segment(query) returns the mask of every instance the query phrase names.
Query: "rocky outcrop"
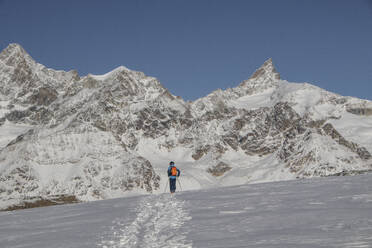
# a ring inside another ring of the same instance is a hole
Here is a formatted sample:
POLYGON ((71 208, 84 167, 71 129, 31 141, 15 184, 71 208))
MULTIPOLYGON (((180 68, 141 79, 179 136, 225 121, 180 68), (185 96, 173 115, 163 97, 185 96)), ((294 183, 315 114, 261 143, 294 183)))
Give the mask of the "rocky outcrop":
POLYGON ((232 169, 230 166, 223 162, 219 162, 218 164, 207 169, 207 172, 213 175, 213 176, 218 177, 224 175, 224 174, 232 169))
POLYGON ((280 74, 278 73, 273 65, 272 59, 270 58, 257 70, 254 73, 254 74, 249 78, 253 80, 258 78, 263 77, 268 75, 272 77, 273 79, 278 80, 280 79, 280 74))
POLYGON ((347 110, 348 112, 356 115, 367 116, 372 116, 372 108, 347 108, 347 110))
POLYGON ((338 132, 334 128, 329 122, 322 127, 322 129, 326 134, 330 136, 338 143, 348 148, 352 151, 358 154, 361 159, 366 160, 370 159, 371 158, 371 154, 363 147, 360 147, 358 144, 348 141, 338 132))
POLYGON ((50 87, 41 87, 34 91, 34 92, 28 99, 31 104, 41 105, 45 105, 45 106, 50 104, 57 99, 58 94, 56 90, 50 87))

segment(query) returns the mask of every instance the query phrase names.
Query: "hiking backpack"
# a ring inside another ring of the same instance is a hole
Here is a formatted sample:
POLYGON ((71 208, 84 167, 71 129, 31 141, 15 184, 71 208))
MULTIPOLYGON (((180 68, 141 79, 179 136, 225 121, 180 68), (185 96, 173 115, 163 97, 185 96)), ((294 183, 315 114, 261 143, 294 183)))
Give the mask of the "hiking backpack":
POLYGON ((171 166, 171 174, 170 172, 171 176, 177 176, 178 172, 177 173, 177 169, 174 165, 172 168, 171 166))

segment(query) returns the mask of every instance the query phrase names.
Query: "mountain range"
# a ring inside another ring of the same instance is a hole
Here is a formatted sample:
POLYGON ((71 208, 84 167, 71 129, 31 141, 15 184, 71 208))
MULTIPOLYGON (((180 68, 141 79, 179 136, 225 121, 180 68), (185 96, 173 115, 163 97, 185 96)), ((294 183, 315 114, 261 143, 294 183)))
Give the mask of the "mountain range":
POLYGON ((252 183, 336 175, 350 175, 372 170, 372 101, 335 94, 308 83, 295 83, 282 80, 270 58, 247 79, 235 87, 224 90, 217 90, 195 101, 185 101, 169 92, 157 79, 121 66, 103 75, 91 75, 81 76, 74 70, 67 72, 48 68, 38 63, 18 44, 11 44, 0 53, 0 188, 1 208, 22 204, 33 199, 54 199, 63 196, 72 196, 80 202, 138 194, 157 193, 165 191, 167 184, 166 170, 170 161, 174 161, 181 172, 179 189, 186 190, 252 183))

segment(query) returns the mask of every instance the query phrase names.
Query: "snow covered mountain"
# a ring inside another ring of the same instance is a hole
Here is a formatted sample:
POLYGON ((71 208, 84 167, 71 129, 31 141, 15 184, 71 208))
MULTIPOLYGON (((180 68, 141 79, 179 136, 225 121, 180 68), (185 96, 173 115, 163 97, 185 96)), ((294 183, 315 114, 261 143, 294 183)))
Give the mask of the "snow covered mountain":
POLYGON ((10 44, 0 55, 0 195, 3 207, 19 203, 29 198, 67 195, 82 200, 104 199, 135 193, 162 192, 166 183, 165 171, 170 160, 174 160, 182 172, 182 185, 184 190, 267 181, 271 181, 338 174, 349 174, 372 169, 371 151, 372 147, 372 102, 338 95, 306 83, 290 83, 281 79, 270 58, 248 79, 235 88, 216 91, 191 103, 173 95, 154 78, 121 66, 106 74, 80 77, 76 71, 57 71, 36 63, 18 44, 10 44))

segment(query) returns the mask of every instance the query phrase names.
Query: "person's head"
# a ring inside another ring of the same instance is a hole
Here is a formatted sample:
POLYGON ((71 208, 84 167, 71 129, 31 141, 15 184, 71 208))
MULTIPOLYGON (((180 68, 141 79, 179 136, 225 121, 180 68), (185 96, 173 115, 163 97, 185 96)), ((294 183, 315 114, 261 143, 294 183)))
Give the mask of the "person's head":
POLYGON ((173 164, 174 166, 174 162, 172 161, 168 164, 172 166, 173 164))

